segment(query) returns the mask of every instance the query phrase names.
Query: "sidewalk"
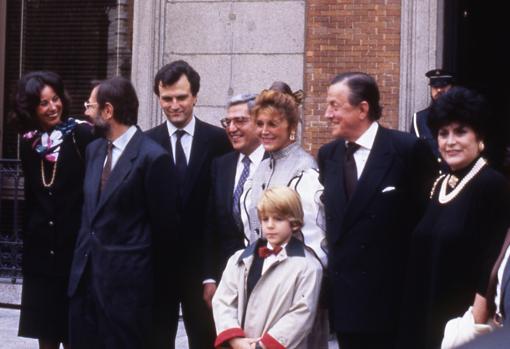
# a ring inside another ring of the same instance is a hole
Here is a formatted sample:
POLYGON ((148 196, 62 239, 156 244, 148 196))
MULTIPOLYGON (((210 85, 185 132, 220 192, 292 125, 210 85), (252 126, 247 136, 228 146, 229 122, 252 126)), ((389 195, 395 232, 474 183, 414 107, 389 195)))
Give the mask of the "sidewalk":
MULTIPOLYGON (((0 349, 38 349, 37 340, 19 337, 17 335, 19 316, 19 310, 15 309, 10 309, 0 308, 0 349)), ((21 285, 14 285, 7 283, 0 282, 0 303, 4 303, 19 304, 20 300, 21 285)), ((184 327, 183 322, 179 320, 179 324, 175 346, 176 349, 188 349, 187 337, 184 327)), ((329 345, 329 349, 338 349, 338 345, 334 341, 330 341, 329 345)))

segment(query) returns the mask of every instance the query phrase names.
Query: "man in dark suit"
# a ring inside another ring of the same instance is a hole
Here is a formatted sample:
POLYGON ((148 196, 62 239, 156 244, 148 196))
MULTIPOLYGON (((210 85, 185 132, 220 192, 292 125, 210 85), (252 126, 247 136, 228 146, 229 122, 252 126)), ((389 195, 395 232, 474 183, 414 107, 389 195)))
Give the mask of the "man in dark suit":
MULTIPOLYGON (((179 244, 178 256, 180 261, 178 271, 178 279, 176 283, 169 278, 170 283, 178 285, 178 296, 181 306, 190 349, 201 349, 214 348, 215 330, 211 311, 203 300, 203 276, 205 219, 210 187, 210 171, 212 159, 224 154, 232 149, 224 129, 203 122, 194 116, 193 112, 200 86, 200 75, 187 63, 181 60, 166 65, 159 70, 154 79, 154 91, 158 98, 162 109, 167 118, 166 122, 148 131, 147 135, 165 148, 171 156, 171 164, 176 170, 179 187, 178 209, 181 224, 178 228, 179 244)), ((173 348, 178 320, 178 303, 172 310, 172 319, 168 327, 167 338, 160 341, 162 348, 173 348)))
POLYGON ((135 90, 128 80, 118 77, 102 82, 92 90, 88 103, 88 112, 92 118, 96 132, 103 136, 89 145, 86 152, 86 170, 84 186, 84 202, 81 227, 76 243, 69 284, 70 308, 70 343, 73 348, 148 348, 153 334, 153 313, 158 306, 155 294, 162 265, 174 260, 163 260, 158 251, 168 253, 169 247, 175 247, 176 241, 174 228, 177 224, 175 189, 172 183, 173 172, 169 164, 170 158, 166 151, 147 137, 136 127, 138 107, 138 101, 135 90))
MULTIPOLYGON (((442 159, 439 153, 437 141, 433 136, 428 125, 430 106, 413 114, 412 124, 410 132, 416 136, 426 140, 430 148, 440 165, 443 172, 448 170, 446 163, 442 159)), ((453 85, 454 78, 452 74, 442 69, 434 69, 427 72, 425 75, 429 80, 431 103, 435 101, 441 95, 448 91, 453 85)))
POLYGON ((208 217, 204 251, 205 251, 204 278, 204 299, 211 308, 211 301, 229 257, 236 251, 245 247, 248 242, 247 237, 245 236, 240 214, 239 200, 242 193, 245 181, 254 173, 264 156, 264 149, 257 136, 255 122, 250 117, 250 110, 254 104, 256 94, 241 94, 231 98, 228 104, 226 117, 221 120, 222 125, 225 129, 234 151, 215 159, 212 164, 212 182, 208 208, 208 217))
POLYGON ((320 148, 318 156, 321 182, 324 186, 323 198, 326 215, 326 232, 329 252, 330 306, 332 325, 342 349, 363 348, 393 348, 397 329, 399 309, 409 237, 423 210, 434 177, 430 172, 433 167, 433 157, 425 143, 408 134, 382 127, 377 122, 381 115, 378 86, 373 78, 366 73, 341 73, 333 79, 328 89, 325 117, 329 120, 332 133, 338 139, 320 148))

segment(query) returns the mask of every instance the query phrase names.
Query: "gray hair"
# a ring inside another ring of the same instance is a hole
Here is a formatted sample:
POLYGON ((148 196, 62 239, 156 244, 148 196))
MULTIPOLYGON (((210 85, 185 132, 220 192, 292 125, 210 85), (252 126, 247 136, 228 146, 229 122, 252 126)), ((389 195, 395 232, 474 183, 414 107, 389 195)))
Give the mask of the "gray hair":
POLYGON ((237 95, 236 95, 231 98, 230 99, 227 104, 227 109, 233 106, 241 104, 247 104, 248 106, 248 111, 251 111, 253 107, 255 104, 255 100, 257 96, 257 94, 239 94, 237 95))

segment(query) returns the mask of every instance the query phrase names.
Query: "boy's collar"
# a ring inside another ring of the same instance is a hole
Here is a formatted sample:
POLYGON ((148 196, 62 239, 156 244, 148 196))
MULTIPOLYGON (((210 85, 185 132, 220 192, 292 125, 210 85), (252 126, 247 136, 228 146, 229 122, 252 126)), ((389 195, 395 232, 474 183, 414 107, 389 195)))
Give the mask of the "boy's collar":
MULTIPOLYGON (((303 242, 292 236, 285 248, 286 253, 288 257, 305 257, 304 247, 305 249, 303 242)), ((267 240, 260 238, 256 242, 249 245, 241 254, 238 260, 238 264, 244 259, 248 257, 253 256, 258 247, 267 245, 267 240)))

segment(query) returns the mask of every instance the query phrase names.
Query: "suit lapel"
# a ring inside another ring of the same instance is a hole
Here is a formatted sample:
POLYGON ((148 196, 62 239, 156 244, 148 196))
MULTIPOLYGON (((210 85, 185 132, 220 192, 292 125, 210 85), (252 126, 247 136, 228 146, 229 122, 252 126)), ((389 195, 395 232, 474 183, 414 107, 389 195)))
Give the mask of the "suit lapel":
POLYGON ((101 177, 102 172, 106 156, 107 150, 107 143, 105 139, 102 139, 95 152, 92 157, 92 158, 87 175, 85 179, 86 183, 84 186, 86 188, 87 192, 90 197, 86 202, 87 202, 89 217, 92 217, 97 207, 101 177))
POLYGON ((228 162, 225 169, 225 176, 221 178, 223 178, 225 185, 226 190, 225 199, 228 201, 225 203, 228 208, 229 212, 232 213, 233 194, 235 183, 235 179, 237 167, 237 163, 240 155, 237 151, 228 158, 228 162))
POLYGON ((164 122, 156 128, 156 142, 160 144, 170 155, 172 159, 172 163, 174 163, 173 153, 172 150, 168 128, 166 122, 164 122))
POLYGON ((345 212, 347 219, 346 224, 356 221, 358 215, 363 212, 366 206, 370 203, 371 199, 380 189, 379 185, 382 181, 389 168, 391 168, 393 160, 392 147, 392 141, 385 129, 380 126, 377 133, 369 156, 355 190, 345 212))
POLYGON ((94 216, 96 215, 105 204, 125 178, 131 171, 133 159, 137 158, 140 142, 143 136, 141 131, 137 130, 127 145, 117 162, 110 175, 100 196, 99 201, 94 216))

